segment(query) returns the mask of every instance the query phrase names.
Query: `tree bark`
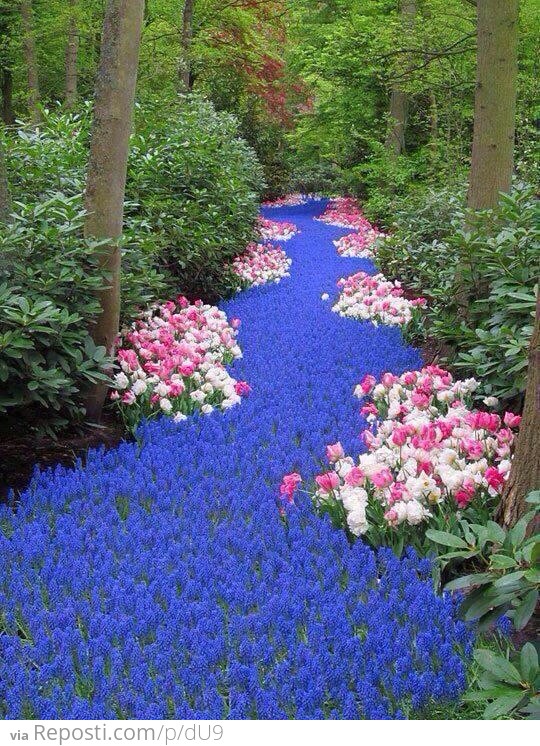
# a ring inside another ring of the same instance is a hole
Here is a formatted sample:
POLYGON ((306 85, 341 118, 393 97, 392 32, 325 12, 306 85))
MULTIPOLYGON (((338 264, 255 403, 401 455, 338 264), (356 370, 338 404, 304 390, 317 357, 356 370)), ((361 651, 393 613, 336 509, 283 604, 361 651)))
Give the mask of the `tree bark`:
MULTIPOLYGON (((118 240, 122 233, 127 163, 135 97, 140 41, 144 10, 144 0, 107 0, 104 21, 100 59, 96 80, 94 114, 86 188, 85 205, 88 213, 85 224, 85 236, 112 240, 103 250, 101 264, 109 274, 108 286, 99 292, 101 312, 91 331, 94 342, 112 354, 119 327, 120 305, 120 278, 121 256, 118 240)), ((107 389, 105 384, 96 384, 89 392, 86 403, 87 416, 94 421, 99 421, 107 389)))
POLYGON ((11 203, 8 180, 4 144, 1 131, 0 134, 0 222, 6 222, 8 219, 11 212, 11 203))
POLYGON ((513 166, 517 85, 517 56, 519 0, 477 0, 477 63, 473 142, 468 197, 468 206, 474 209, 490 208, 496 206, 500 192, 510 191, 513 166))
POLYGON ((41 119, 40 102, 40 96, 37 54, 35 37, 34 24, 32 0, 21 0, 20 11, 21 12, 23 36, 23 50, 27 73, 28 95, 28 106, 31 123, 35 125, 40 123, 41 119))
POLYGON ((191 62, 190 58, 193 29, 194 0, 185 0, 182 17, 181 52, 181 57, 179 75, 182 91, 191 91, 191 62))
POLYGON ((498 510, 498 520, 504 527, 510 527, 526 512, 527 504, 525 498, 529 492, 540 488, 540 292, 537 298, 535 325, 530 345, 527 384, 523 415, 519 431, 510 473, 498 510))
POLYGON ((0 83, 2 98, 1 118, 5 124, 10 125, 14 124, 15 120, 15 116, 13 108, 13 79, 11 70, 7 67, 4 67, 2 71, 0 83))
POLYGON ((77 61, 78 56, 79 38, 77 15, 77 0, 69 0, 70 12, 65 58, 65 107, 69 110, 73 109, 77 100, 78 72, 77 61))
MULTIPOLYGON (((392 89, 390 100, 389 123, 385 146, 387 150, 392 156, 397 157, 405 151, 405 135, 409 106, 409 94, 397 87, 392 89)), ((401 0, 400 6, 400 10, 403 26, 410 29, 413 26, 416 13, 416 0, 401 0)))

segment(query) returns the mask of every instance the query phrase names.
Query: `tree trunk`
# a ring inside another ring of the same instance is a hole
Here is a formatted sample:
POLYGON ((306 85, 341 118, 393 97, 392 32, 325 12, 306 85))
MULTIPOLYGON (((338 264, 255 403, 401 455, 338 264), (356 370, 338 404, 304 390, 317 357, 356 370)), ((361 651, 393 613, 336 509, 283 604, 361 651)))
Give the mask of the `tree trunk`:
POLYGON ((32 0, 21 0, 20 10, 21 12, 23 35, 23 48, 24 56, 27 72, 28 96, 28 106, 30 118, 32 124, 37 124, 41 121, 40 98, 37 55, 35 37, 32 0))
POLYGON ((530 491, 540 489, 540 292, 537 299, 535 326, 530 346, 527 383, 523 415, 519 431, 510 473, 498 510, 498 520, 504 527, 511 527, 527 509, 525 498, 530 491))
POLYGON ((11 70, 5 66, 2 71, 0 83, 2 98, 1 118, 5 124, 10 125, 14 124, 15 120, 15 116, 13 108, 13 79, 11 70))
POLYGON ((191 63, 190 59, 193 27, 194 0, 185 0, 182 18, 181 53, 181 57, 179 75, 182 91, 191 91, 191 63))
MULTIPOLYGON (((99 294, 101 313, 91 331, 95 344, 103 347, 112 355, 119 328, 120 304, 120 272, 121 256, 118 240, 122 233, 127 163, 135 97, 140 42, 145 0, 107 0, 103 30, 100 60, 96 79, 94 115, 86 189, 85 203, 88 213, 85 224, 85 236, 112 239, 103 251, 101 266, 110 274, 109 284, 99 294)), ((94 421, 99 420, 107 389, 105 384, 97 384, 92 387, 86 402, 87 416, 94 421)))
MULTIPOLYGON (((398 87, 394 87, 391 92, 388 131, 385 143, 385 147, 392 156, 397 157, 405 151, 405 135, 409 106, 409 94, 398 87)), ((400 9, 403 26, 410 30, 413 26, 416 13, 416 0, 401 0, 400 9)))
POLYGON ((436 168, 438 162, 439 144, 439 124, 437 100, 434 92, 430 92, 430 139, 430 150, 432 166, 436 168))
POLYGON ((11 202, 7 174, 7 170, 4 146, 2 132, 0 132, 0 222, 6 222, 8 219, 11 212, 11 202))
POLYGON ((78 69, 77 64, 79 41, 77 14, 77 0, 69 0, 70 8, 70 13, 68 31, 68 36, 65 57, 65 107, 69 110, 74 108, 77 100, 78 69))
POLYGON ((477 64, 473 143, 468 198, 469 207, 476 209, 496 207, 500 192, 509 192, 511 184, 515 131, 515 118, 517 87, 517 53, 519 0, 477 0, 477 64))

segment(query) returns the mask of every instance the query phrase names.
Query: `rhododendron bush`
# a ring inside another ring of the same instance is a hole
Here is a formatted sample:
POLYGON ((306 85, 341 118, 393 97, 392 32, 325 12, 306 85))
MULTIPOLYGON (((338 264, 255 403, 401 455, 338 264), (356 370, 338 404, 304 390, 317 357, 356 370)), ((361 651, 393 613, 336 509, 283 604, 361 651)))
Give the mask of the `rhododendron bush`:
POLYGON ((361 271, 346 278, 342 278, 337 282, 342 291, 332 310, 340 315, 383 324, 404 326, 409 324, 416 325, 420 322, 421 315, 420 310, 426 303, 425 299, 421 298, 410 300, 404 297, 404 293, 398 281, 391 282, 381 274, 371 275, 361 271))
POLYGON ((232 264, 233 271, 243 282, 247 286, 261 285, 271 282, 279 282, 283 277, 288 277, 291 264, 291 260, 280 246, 275 246, 269 243, 265 244, 251 243, 243 254, 235 259, 232 264))
POLYGON ((224 367, 242 355, 236 340, 239 319, 234 319, 228 323, 225 313, 217 308, 198 301, 192 304, 182 296, 175 302, 170 301, 151 308, 124 333, 118 343, 117 358, 122 371, 115 376, 111 399, 116 402, 127 425, 132 429, 144 418, 150 418, 161 413, 171 415, 178 421, 196 410, 209 414, 214 408, 227 409, 239 402, 241 396, 249 391, 249 386, 232 378, 224 367))
POLYGON ((261 236, 264 240, 287 241, 299 233, 299 231, 296 225, 290 222, 282 221, 275 221, 261 216, 258 221, 258 230, 261 236))
MULTIPOLYGON (((318 507, 329 512, 355 536, 365 535, 376 545, 389 543, 400 551, 408 543, 424 549, 424 531, 429 526, 449 531, 462 516, 482 524, 489 520, 509 473, 512 446, 520 417, 509 412, 501 416, 492 411, 477 410, 471 406, 472 394, 480 387, 476 379, 454 380, 449 372, 437 366, 429 366, 420 370, 407 372, 399 376, 387 372, 378 380, 367 374, 354 391, 363 402, 361 412, 372 426, 361 435, 368 451, 355 459, 347 455, 339 442, 327 447, 327 456, 331 469, 315 477, 316 487, 312 497, 318 507)), ((290 503, 300 480, 288 475, 282 484, 281 495, 290 503)), ((486 406, 496 404, 491 398, 486 398, 486 406)))

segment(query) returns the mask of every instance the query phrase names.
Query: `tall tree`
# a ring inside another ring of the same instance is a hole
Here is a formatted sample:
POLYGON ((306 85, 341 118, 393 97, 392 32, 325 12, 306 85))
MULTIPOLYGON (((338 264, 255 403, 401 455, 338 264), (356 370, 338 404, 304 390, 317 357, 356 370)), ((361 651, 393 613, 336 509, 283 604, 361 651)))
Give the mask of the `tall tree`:
POLYGON ((4 145, 3 134, 0 130, 0 222, 5 222, 9 217, 11 210, 11 203, 8 180, 4 145))
POLYGON ((65 57, 65 105, 67 109, 71 109, 75 106, 77 98, 78 70, 77 62, 79 42, 79 35, 77 15, 78 5, 78 0, 69 0, 70 10, 68 24, 68 33, 65 57))
POLYGON ((5 65, 0 71, 0 89, 2 98, 1 113, 1 117, 4 123, 10 125, 15 122, 15 116, 13 108, 13 78, 11 69, 5 65))
POLYGON ((32 0, 21 0, 20 9, 22 22, 23 38, 23 49, 27 73, 28 97, 28 106, 31 122, 36 125, 41 121, 40 102, 40 94, 36 45, 32 0))
MULTIPOLYGON (((91 332, 96 345, 104 346, 109 354, 113 351, 119 327, 121 254, 118 240, 122 234, 127 163, 135 97, 140 41, 144 10, 144 0, 107 0, 102 37, 100 60, 96 79, 93 127, 92 131, 85 201, 87 212, 85 231, 87 237, 110 240, 103 249, 101 262, 109 277, 108 285, 99 292, 101 312, 91 332)), ((95 384, 89 392, 86 403, 87 415, 93 421, 99 420, 107 389, 105 384, 95 384)))
POLYGON ((0 86, 1 104, 0 115, 4 123, 9 125, 14 123, 15 119, 13 108, 13 84, 12 63, 10 45, 11 38, 13 33, 14 19, 15 13, 18 13, 18 9, 14 9, 12 5, 0 0, 0 86))
POLYGON ((499 507, 499 521, 507 527, 513 525, 526 510, 525 498, 530 491, 540 489, 540 292, 537 298, 535 325, 531 341, 528 364, 528 375, 523 415, 509 477, 499 507))
POLYGON ((191 60, 190 60, 193 31, 194 0, 185 0, 182 17, 181 52, 182 58, 180 64, 179 74, 183 90, 187 91, 191 90, 191 60))
MULTIPOLYGON (((405 133, 407 121, 409 105, 409 96, 407 92, 403 90, 401 86, 397 85, 392 88, 390 100, 389 125, 385 145, 388 151, 395 156, 400 155, 405 149, 405 133)), ((404 30, 410 30, 413 26, 416 13, 416 0, 401 0, 400 7, 401 20, 404 30)))
POLYGON ((490 208, 497 204, 500 192, 509 192, 513 168, 517 82, 517 56, 519 0, 477 0, 477 63, 473 142, 468 197, 468 206, 474 209, 490 208))

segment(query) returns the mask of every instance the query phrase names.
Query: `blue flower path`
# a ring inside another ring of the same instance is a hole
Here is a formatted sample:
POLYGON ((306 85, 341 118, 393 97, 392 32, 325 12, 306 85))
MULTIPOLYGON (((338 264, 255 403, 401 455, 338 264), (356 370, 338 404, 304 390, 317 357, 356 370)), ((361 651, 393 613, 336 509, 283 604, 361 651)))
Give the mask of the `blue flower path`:
POLYGON ((307 498, 301 496, 283 524, 275 503, 282 474, 295 470, 309 476, 317 471, 327 444, 339 439, 351 454, 361 448, 358 436, 364 426, 351 390, 365 373, 399 372, 420 366, 419 352, 404 345, 399 330, 338 317, 320 294, 335 296, 337 279, 359 269, 375 270, 367 260, 339 258, 331 240, 348 232, 312 220, 325 206, 315 201, 303 206, 269 210, 267 215, 296 223, 302 233, 286 244, 293 261, 290 280, 244 292, 222 306, 228 315, 242 318, 239 341, 245 356, 233 366, 233 374, 254 388, 249 398, 225 414, 218 412, 177 424, 163 418, 142 428, 142 444, 121 444, 116 450, 91 452, 85 465, 36 475, 15 515, 2 507, 0 604, 3 632, 0 636, 0 712, 4 717, 77 718, 407 718, 431 702, 457 698, 465 682, 463 655, 470 651, 471 634, 454 616, 452 601, 433 594, 427 561, 408 556, 399 562, 388 550, 376 555, 359 540, 351 547, 343 533, 315 514, 307 498))

